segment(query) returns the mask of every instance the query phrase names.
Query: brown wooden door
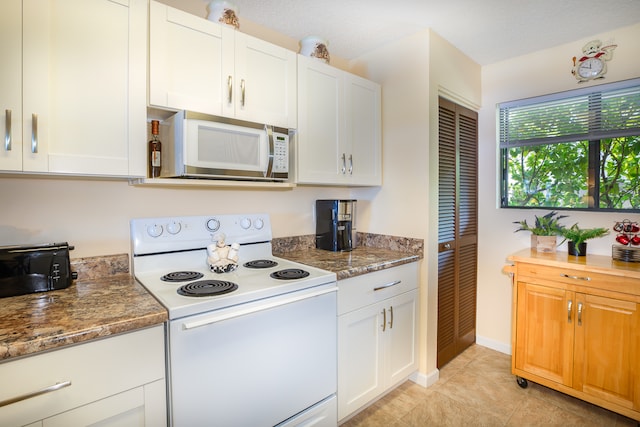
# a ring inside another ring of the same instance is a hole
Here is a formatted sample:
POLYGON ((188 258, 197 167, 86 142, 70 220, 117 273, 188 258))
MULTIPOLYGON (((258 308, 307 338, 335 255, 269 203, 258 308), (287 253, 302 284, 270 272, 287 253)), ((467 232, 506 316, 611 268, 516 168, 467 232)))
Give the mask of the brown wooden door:
POLYGON ((477 253, 477 156, 478 123, 477 113, 440 97, 439 102, 439 211, 438 239, 439 244, 438 263, 438 306, 437 367, 443 366, 475 341, 476 317, 477 253))

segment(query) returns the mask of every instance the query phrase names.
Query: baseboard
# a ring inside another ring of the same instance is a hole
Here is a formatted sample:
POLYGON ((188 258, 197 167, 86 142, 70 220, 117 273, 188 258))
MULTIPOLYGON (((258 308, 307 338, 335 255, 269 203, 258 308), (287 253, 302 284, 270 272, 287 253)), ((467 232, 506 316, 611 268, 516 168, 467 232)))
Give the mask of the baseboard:
POLYGON ((437 369, 429 374, 425 374, 418 371, 415 372, 409 376, 409 379, 419 385, 426 388, 429 387, 437 382, 439 378, 439 370, 437 369))
POLYGON ((510 344, 505 344, 501 342, 493 340, 483 337, 476 335, 476 344, 489 348, 508 355, 512 355, 512 349, 510 344))

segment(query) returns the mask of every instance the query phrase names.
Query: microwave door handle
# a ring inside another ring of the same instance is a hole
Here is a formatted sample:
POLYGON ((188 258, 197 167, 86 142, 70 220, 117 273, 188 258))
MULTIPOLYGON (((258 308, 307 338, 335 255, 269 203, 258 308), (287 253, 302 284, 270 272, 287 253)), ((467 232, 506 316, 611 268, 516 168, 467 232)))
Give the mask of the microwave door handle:
POLYGON ((273 130, 271 126, 266 126, 266 132, 267 130, 269 148, 267 169, 264 177, 271 177, 273 172, 274 154, 274 141, 273 130))

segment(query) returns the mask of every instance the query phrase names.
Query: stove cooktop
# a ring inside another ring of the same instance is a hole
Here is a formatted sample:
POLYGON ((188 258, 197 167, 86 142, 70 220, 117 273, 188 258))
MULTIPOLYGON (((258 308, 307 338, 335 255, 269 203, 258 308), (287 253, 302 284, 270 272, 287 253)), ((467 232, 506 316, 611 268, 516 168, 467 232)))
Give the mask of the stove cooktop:
POLYGON ((266 214, 251 215, 227 215, 137 219, 131 221, 132 249, 132 264, 135 277, 168 311, 170 320, 238 305, 313 287, 336 282, 335 273, 272 256, 270 219, 266 214), (240 243, 238 266, 234 271, 223 273, 212 272, 208 267, 206 247, 222 237, 227 244, 240 243), (207 291, 219 286, 216 282, 228 282, 225 291, 212 295, 207 295, 207 291))
POLYGON ((136 260, 135 278, 169 310, 169 318, 173 319, 237 305, 337 281, 334 273, 282 259, 273 257, 269 259, 277 264, 267 268, 250 268, 240 264, 235 271, 228 273, 215 273, 210 271, 206 265, 206 250, 165 254, 148 259, 136 260), (212 296, 192 296, 179 294, 178 289, 190 283, 204 281, 222 281, 236 284, 237 288, 226 293, 212 296), (183 281, 170 281, 162 280, 162 276, 171 275, 179 270, 196 273, 198 279, 183 281), (140 261, 159 262, 157 267, 140 268, 140 261), (292 271, 301 272, 300 277, 286 278, 287 275, 293 275, 292 271))

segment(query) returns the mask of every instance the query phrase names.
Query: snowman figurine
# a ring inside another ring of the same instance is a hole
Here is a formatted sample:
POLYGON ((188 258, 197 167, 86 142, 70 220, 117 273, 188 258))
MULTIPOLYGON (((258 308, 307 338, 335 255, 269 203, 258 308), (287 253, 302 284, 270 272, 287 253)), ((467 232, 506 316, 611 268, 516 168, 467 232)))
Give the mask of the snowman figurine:
POLYGON ((211 272, 221 273, 225 273, 233 271, 238 267, 238 253, 240 246, 237 242, 229 246, 226 245, 225 240, 225 234, 220 234, 215 244, 210 244, 207 248, 207 263, 211 272))

